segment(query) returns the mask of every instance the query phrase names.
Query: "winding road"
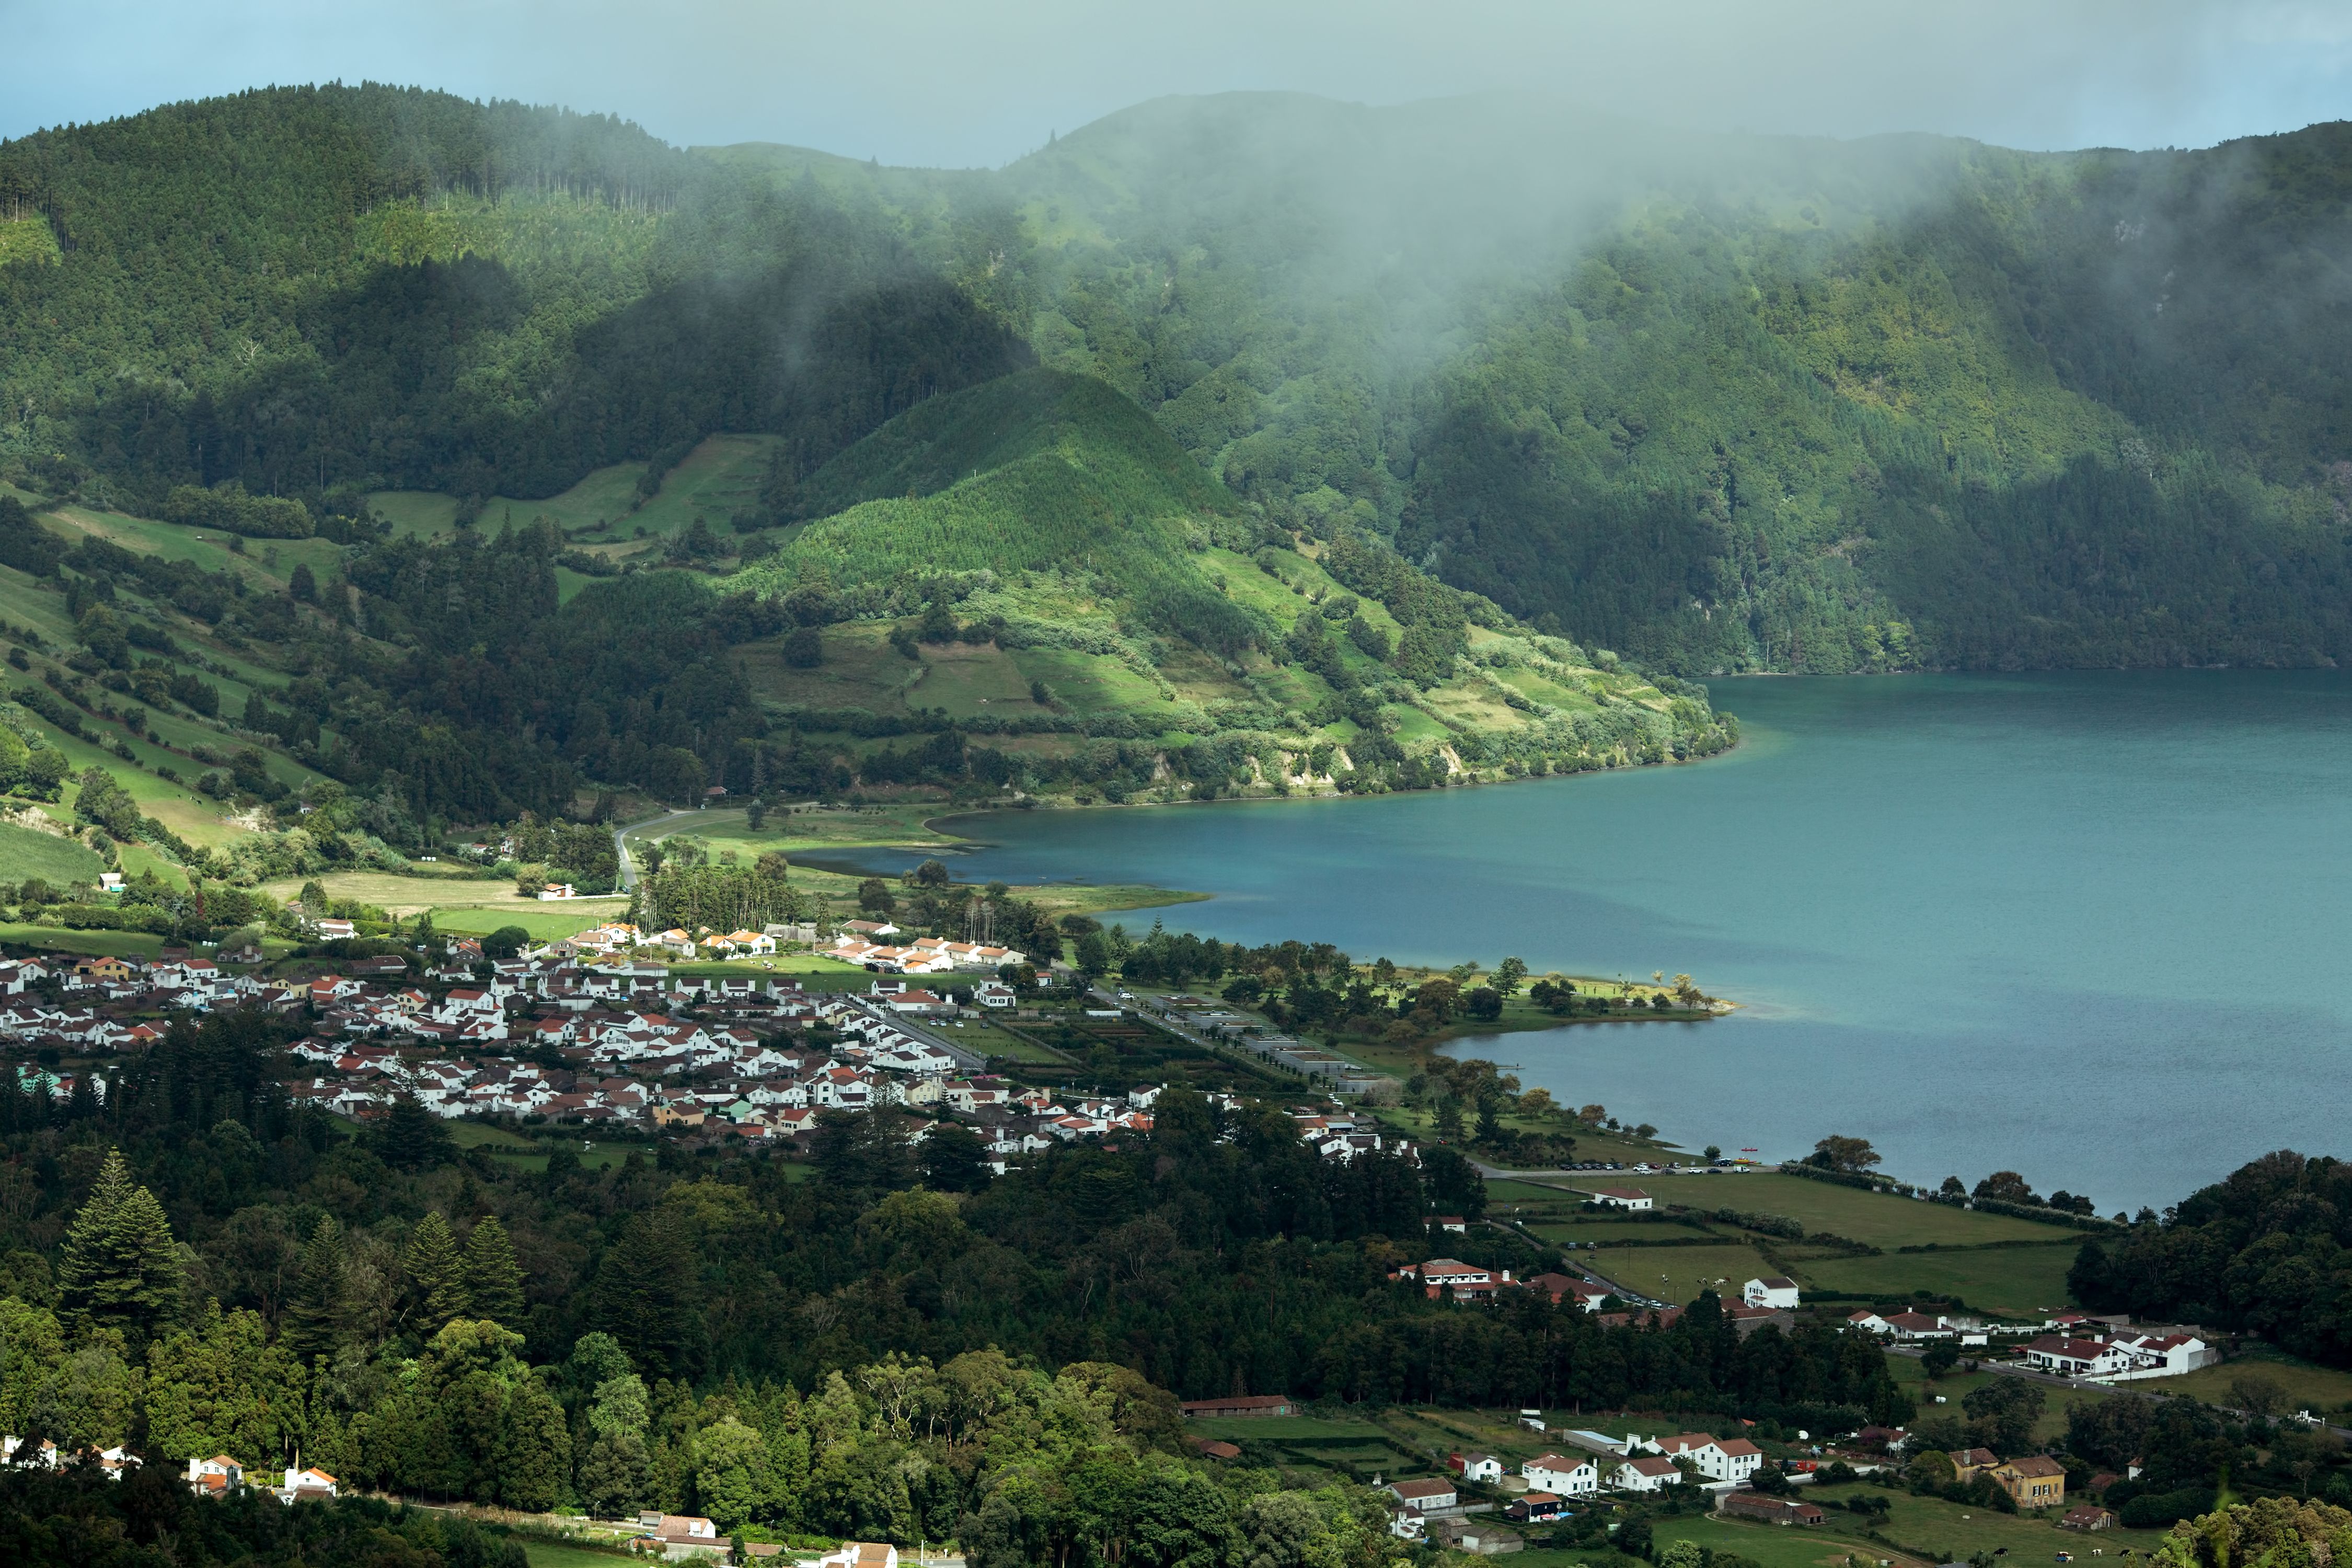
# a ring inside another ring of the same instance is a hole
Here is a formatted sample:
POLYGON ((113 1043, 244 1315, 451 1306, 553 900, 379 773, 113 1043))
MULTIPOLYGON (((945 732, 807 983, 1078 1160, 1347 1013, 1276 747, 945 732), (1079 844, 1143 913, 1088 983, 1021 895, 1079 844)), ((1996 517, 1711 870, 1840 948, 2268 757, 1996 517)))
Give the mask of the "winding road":
POLYGON ((658 827, 694 817, 698 814, 693 811, 678 811, 616 827, 613 834, 620 885, 625 890, 634 890, 638 883, 637 872, 624 840, 628 834, 658 827))

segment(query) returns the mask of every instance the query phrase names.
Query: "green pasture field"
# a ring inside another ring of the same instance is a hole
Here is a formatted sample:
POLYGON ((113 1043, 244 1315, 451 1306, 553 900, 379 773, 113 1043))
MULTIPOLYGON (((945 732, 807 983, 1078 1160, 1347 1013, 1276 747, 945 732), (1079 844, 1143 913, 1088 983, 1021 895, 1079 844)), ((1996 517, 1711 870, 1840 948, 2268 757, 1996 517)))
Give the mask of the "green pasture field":
POLYGON ((1803 1258, 1801 1250, 1788 1255, 1800 1285, 1870 1297, 1884 1303, 1903 1300, 1919 1293, 1958 1297, 1975 1309, 2008 1316, 2034 1318, 2069 1304, 2065 1278, 2078 1249, 2076 1245, 2061 1245, 1903 1254, 1888 1252, 1876 1257, 1803 1258))
POLYGON ((879 622, 830 626, 820 632, 824 662, 813 668, 797 668, 782 662, 782 638, 769 638, 731 649, 756 696, 774 702, 825 709, 859 708, 877 712, 900 713, 907 710, 903 693, 923 674, 925 666, 907 659, 887 643, 888 628, 879 622))
POLYGON ((249 586, 281 593, 296 563, 307 563, 320 579, 341 565, 341 548, 327 539, 245 539, 243 552, 231 549, 229 533, 132 516, 77 503, 58 508, 50 516, 79 531, 99 536, 132 552, 191 563, 208 572, 228 571, 246 579, 249 586))
POLYGON ((1012 654, 1025 689, 1028 679, 1043 680, 1062 707, 1082 716, 1111 711, 1132 711, 1147 721, 1154 721, 1153 714, 1170 715, 1177 706, 1150 681, 1117 658, 1066 649, 1024 648, 1012 654))
POLYGON ((81 843, 10 823, 0 823, 0 880, 19 882, 37 877, 58 888, 75 881, 94 881, 105 867, 97 853, 81 843))
POLYGON ((625 523, 631 534, 640 523, 654 534, 673 535, 683 531, 698 515, 723 539, 730 537, 732 515, 755 502, 776 437, 765 434, 730 434, 709 436, 664 477, 660 491, 625 523))
MULTIPOLYGON (((331 898, 355 900, 403 917, 430 909, 437 928, 467 933, 487 932, 509 924, 522 927, 539 941, 566 936, 625 915, 629 904, 625 896, 551 903, 521 898, 507 881, 475 881, 430 877, 405 877, 385 872, 329 872, 318 878, 331 898)), ((263 890, 281 901, 296 898, 305 879, 292 877, 264 884, 263 890)))
POLYGON ((457 502, 457 498, 439 492, 406 490, 373 491, 366 497, 367 508, 391 526, 395 536, 404 537, 447 532, 453 529, 457 502))
POLYGON ((2188 1395, 2210 1403, 2237 1405, 2233 1386, 2241 1379, 2271 1383, 2285 1395, 2290 1407, 2322 1412, 2352 1411, 2352 1371, 2326 1367, 2294 1358, 2270 1347, 2255 1345, 2241 1351, 2230 1362, 2199 1370, 2180 1377, 2151 1380, 2122 1385, 2129 1391, 2188 1395))
MULTIPOLYGON (((572 1151, 584 1169, 602 1170, 625 1163, 632 1150, 651 1158, 651 1152, 639 1146, 574 1137, 570 1140, 575 1146, 572 1151), (593 1147, 579 1147, 583 1143, 593 1143, 593 1147)), ((551 1135, 527 1149, 505 1145, 492 1145, 486 1151, 508 1168, 534 1173, 545 1173, 552 1149, 562 1140, 551 1135)))
POLYGON ((953 644, 924 647, 919 678, 900 689, 903 700, 915 706, 945 710, 951 717, 963 720, 983 714, 1029 716, 1051 711, 1032 700, 1028 679, 1014 658, 989 645, 953 644))
POLYGON ((788 974, 801 977, 812 990, 857 989, 869 975, 866 969, 813 952, 787 951, 771 958, 674 963, 669 968, 673 975, 690 976, 788 974), (854 978, 859 984, 835 984, 829 982, 854 978))
MULTIPOLYGON (((586 530, 588 541, 630 543, 641 526, 648 536, 676 534, 700 514, 725 540, 732 515, 754 500, 774 437, 761 435, 711 436, 667 474, 656 495, 632 511, 645 463, 628 462, 596 469, 559 495, 540 500, 493 496, 484 502, 478 527, 523 526, 542 516, 575 536, 586 530)), ((454 530, 457 500, 443 492, 380 490, 368 496, 368 505, 401 535, 446 533, 454 530)))
POLYGON ((524 1537, 521 1542, 530 1568, 608 1568, 635 1561, 635 1555, 619 1547, 607 1551, 524 1537))
MULTIPOLYGON (((1979 1551, 1993 1552, 2005 1547, 2012 1563, 2050 1562, 2059 1551, 2071 1551, 2077 1562, 2086 1561, 2095 1545, 2106 1556, 2118 1556, 2126 1547, 2146 1554, 2163 1543, 2168 1531, 2112 1528, 2095 1535, 2058 1530, 2055 1521, 2063 1508, 2011 1515, 1985 1508, 1883 1490, 1859 1484, 1809 1489, 1804 1495, 1816 1502, 1841 1501, 1867 1490, 1890 1500, 1892 1511, 1878 1531, 1890 1539, 1937 1554, 1934 1561, 1964 1562, 1979 1551)), ((1762 1532, 1790 1533, 1781 1527, 1738 1522, 1734 1528, 1762 1532)), ((2068 1507, 2081 1500, 2069 1495, 2068 1507)))
POLYGON ((2064 1227, 1857 1189, 1799 1176, 1762 1172, 1723 1174, 1643 1177, 1640 1184, 1660 1202, 1708 1210, 1724 1207, 1781 1215, 1797 1220, 1808 1232, 1823 1231, 1881 1247, 1933 1244, 1948 1247, 2014 1239, 2045 1239, 2076 1234, 2064 1227))
POLYGON ((445 1123, 456 1146, 463 1150, 481 1149, 491 1154, 512 1162, 517 1168, 543 1173, 549 1154, 559 1145, 570 1144, 584 1166, 596 1170, 624 1163, 633 1149, 650 1154, 642 1144, 602 1138, 593 1130, 570 1129, 551 1130, 532 1137, 481 1122, 460 1119, 445 1123))
POLYGON ((139 845, 117 845, 117 856, 120 868, 127 879, 134 880, 150 870, 163 882, 184 889, 188 885, 187 872, 148 847, 139 845))
POLYGON ((628 900, 619 898, 537 906, 519 901, 514 906, 434 906, 433 918, 437 930, 472 935, 486 934, 509 925, 523 928, 535 942, 554 941, 625 916, 628 900))
MULTIPOLYGON (((1523 1220, 1529 1231, 1547 1241, 1556 1243, 1652 1242, 1694 1238, 1703 1234, 1677 1226, 1647 1225, 1633 1221, 1601 1221, 1561 1223, 1523 1220)), ((1495 1212, 1490 1200, 1489 1213, 1495 1212)))
POLYGON ((157 955, 165 939, 149 933, 114 931, 81 931, 15 922, 0 922, 0 942, 70 954, 152 958, 157 955))
MULTIPOLYGON (((1832 1511, 1821 1526, 1802 1529, 1706 1515, 1689 1515, 1652 1519, 1653 1539, 1660 1550, 1677 1541, 1689 1541, 1714 1551, 1728 1552, 1753 1559, 1767 1568, 1845 1568, 1851 1559, 1860 1568, 1874 1568, 1879 1562, 1891 1560, 1903 1566, 1914 1561, 1885 1546, 1862 1539, 1867 1523, 1859 1516, 1832 1511)), ((1529 1552, 1521 1560, 1540 1556, 1566 1563, 1577 1559, 1576 1552, 1529 1552)))
POLYGON ((1747 1279, 1777 1273, 1752 1246, 1727 1245, 1719 1247, 1618 1248, 1578 1253, 1578 1262, 1643 1294, 1674 1304, 1686 1303, 1709 1288, 1724 1297, 1737 1297, 1747 1279))
POLYGON ((1524 1205, 1547 1204, 1556 1205, 1573 1205, 1580 1201, 1574 1194, 1562 1192, 1557 1187, 1507 1178, 1497 1178, 1487 1181, 1486 1190, 1490 1204, 1507 1202, 1524 1205))
POLYGON ((771 850, 820 852, 838 848, 876 847, 933 847, 950 852, 967 842, 927 824, 940 809, 935 803, 923 802, 864 807, 803 806, 769 813, 761 830, 753 832, 742 807, 714 807, 688 815, 675 814, 628 829, 626 837, 633 846, 683 836, 705 841, 713 856, 727 848, 752 858, 771 850))
MULTIPOLYGON (((1920 1358, 1891 1354, 1885 1357, 1892 1375, 1906 1394, 1923 1405, 1922 1415, 1939 1409, 1948 1414, 1958 1414, 1965 1397, 1976 1389, 2005 1374, 1988 1371, 1969 1372, 1957 1368, 1941 1379, 1928 1380, 1920 1358), (1941 1395, 1948 1402, 1942 1408, 1932 1405, 1935 1395, 1941 1395)), ((2067 1413, 2077 1405, 2095 1404, 2115 1395, 2104 1388, 2074 1388, 2043 1384, 2044 1413, 2033 1430, 2037 1440, 2055 1442, 2063 1437, 2067 1427, 2067 1413)))
POLYGON ((1001 1030, 991 1030, 984 1041, 973 1042, 973 1049, 984 1049, 993 1056, 1000 1056, 1020 1063, 1055 1067, 1066 1067, 1071 1064, 1071 1056, 1001 1030))

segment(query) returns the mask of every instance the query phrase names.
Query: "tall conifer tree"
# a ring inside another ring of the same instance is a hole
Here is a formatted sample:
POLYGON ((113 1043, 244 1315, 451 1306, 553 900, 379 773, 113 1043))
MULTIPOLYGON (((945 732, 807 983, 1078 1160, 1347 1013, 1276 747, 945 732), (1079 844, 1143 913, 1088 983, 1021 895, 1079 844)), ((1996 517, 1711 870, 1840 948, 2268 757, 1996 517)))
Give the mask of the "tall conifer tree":
POLYGON ((341 1226, 331 1217, 322 1216, 315 1225, 301 1256, 297 1284, 287 1312, 281 1337, 306 1366, 315 1356, 331 1355, 342 1339, 346 1312, 347 1256, 341 1226))
POLYGON ((414 1310, 420 1329, 427 1337, 454 1318, 463 1315, 466 1308, 461 1257, 456 1239, 441 1214, 432 1210, 418 1223, 403 1261, 415 1300, 414 1310))
POLYGON ((511 1326, 521 1323, 523 1316, 522 1277, 506 1230, 495 1215, 486 1215, 476 1224, 467 1244, 462 1270, 467 1316, 511 1326))
POLYGON ((177 1246, 161 1205, 145 1187, 132 1184, 120 1150, 110 1150, 90 1194, 69 1226, 59 1270, 61 1300, 68 1312, 90 1324, 143 1334, 165 1321, 176 1306, 183 1271, 177 1246))

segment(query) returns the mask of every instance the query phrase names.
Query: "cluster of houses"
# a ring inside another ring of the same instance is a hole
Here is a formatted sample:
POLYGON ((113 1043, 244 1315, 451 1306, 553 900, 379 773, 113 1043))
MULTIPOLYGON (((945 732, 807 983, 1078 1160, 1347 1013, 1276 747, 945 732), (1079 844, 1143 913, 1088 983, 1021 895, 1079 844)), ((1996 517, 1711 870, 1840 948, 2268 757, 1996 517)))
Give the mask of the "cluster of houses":
POLYGON ((892 1107, 961 1116, 973 1123, 999 1172, 1016 1157, 1080 1139, 1150 1130, 1156 1089, 1069 1100, 971 1072, 984 1058, 908 1024, 905 992, 884 981, 865 995, 803 994, 782 982, 760 982, 757 992, 713 1001, 711 990, 643 998, 634 1006, 541 1005, 509 1037, 540 1047, 529 1059, 420 1054, 400 1042, 371 1043, 322 1034, 294 1045, 293 1055, 331 1072, 293 1085, 292 1095, 359 1119, 382 1114, 394 1100, 409 1099, 441 1116, 509 1116, 579 1125, 653 1126, 710 1137, 807 1140, 822 1113, 892 1107), (792 1037, 821 1026, 824 1044, 793 1044, 792 1037))
MULTIPOLYGON (((1009 1010, 1021 1000, 1014 987, 989 973, 928 989, 891 971, 992 970, 1023 957, 1011 950, 923 939, 882 958, 863 993, 807 992, 788 977, 674 977, 666 964, 599 955, 647 945, 635 929, 616 922, 512 959, 488 961, 475 940, 460 941, 439 967, 419 972, 401 957, 349 960, 310 980, 268 979, 167 948, 158 960, 38 958, 0 964, 0 1038, 86 1055, 142 1048, 162 1038, 163 1014, 252 1007, 310 1019, 313 1032, 290 1048, 305 1070, 289 1088, 294 1100, 363 1121, 408 1100, 443 1117, 509 1117, 579 1126, 667 1129, 688 1137, 808 1140, 821 1114, 892 1106, 962 1117, 976 1126, 993 1168, 1066 1142, 1150 1130, 1155 1087, 1074 1099, 985 1077, 986 1057, 956 1043, 959 1015, 1009 1010)), ((1302 1137, 1327 1160, 1391 1152, 1417 1159, 1413 1144, 1333 1104, 1293 1112, 1302 1137)), ((102 1099, 106 1078, 24 1063, 18 1080, 66 1097, 82 1076, 102 1099)), ((844 940, 896 934, 896 928, 862 921, 844 940)))
POLYGON ((1505 1525, 1468 1518, 1480 1505, 1465 1504, 1459 1487, 1465 1482, 1516 1490, 1504 1516, 1514 1523, 1548 1522, 1563 1516, 1571 1500, 1605 1493, 1648 1494, 1693 1478, 1738 1497, 1756 1497, 1735 1489, 1751 1480, 1765 1460, 1761 1450, 1747 1439, 1691 1433, 1655 1438, 1615 1438, 1595 1432, 1575 1431, 1566 1434, 1578 1453, 1548 1452, 1522 1463, 1517 1478, 1507 1478, 1505 1463, 1493 1454, 1456 1451, 1447 1458, 1449 1476, 1398 1480, 1384 1489, 1394 1501, 1391 1532, 1407 1539, 1423 1540, 1480 1554, 1518 1551, 1524 1542, 1505 1525))
MULTIPOLYGON (((1440 1531, 1440 1524, 1490 1507, 1467 1501, 1460 1489, 1465 1482, 1516 1493, 1502 1511, 1513 1523, 1538 1523, 1559 1520, 1576 1500, 1612 1494, 1641 1495, 1685 1485, 1703 1487, 1717 1494, 1717 1510, 1728 1516, 1801 1528, 1822 1523, 1822 1509, 1800 1500, 1747 1489, 1768 1461, 1760 1447, 1747 1439, 1692 1432, 1654 1438, 1572 1429, 1563 1434, 1569 1446, 1526 1460, 1513 1478, 1493 1454, 1456 1451, 1446 1460, 1451 1475, 1394 1481, 1384 1488, 1394 1502, 1393 1532, 1412 1540, 1427 1539, 1481 1553, 1519 1550, 1521 1542, 1507 1529, 1486 1525, 1485 1544, 1463 1544, 1458 1529, 1440 1531)), ((2023 1510, 2060 1510, 2065 1506, 2066 1471, 2057 1460, 2038 1454, 2003 1461, 1988 1450, 1974 1449, 1950 1455, 1961 1480, 1984 1474, 2023 1510)), ((2112 1526, 2115 1516, 2093 1505, 2070 1510, 2058 1521, 2063 1528, 2095 1531, 2112 1526)))
POLYGON ((2192 1329, 2131 1327, 2126 1319, 2098 1319, 2078 1312, 2056 1313, 2035 1329, 1990 1324, 1979 1320, 1913 1310, 1885 1313, 1864 1310, 1847 1315, 1848 1327, 1903 1342, 1950 1342, 1964 1347, 1990 1347, 1995 1335, 2036 1334, 2022 1344, 2005 1339, 2028 1368, 2058 1376, 2111 1382, 2179 1376, 2220 1361, 2221 1350, 2192 1329))
POLYGON ((1024 952, 992 945, 953 942, 937 938, 920 938, 898 945, 887 940, 902 934, 901 929, 887 921, 847 921, 830 946, 821 949, 825 955, 881 972, 918 975, 953 973, 994 973, 1003 968, 1024 965, 1027 961, 1024 952))
POLYGON ((2220 1350, 2195 1333, 2179 1331, 2153 1332, 2143 1330, 2086 1334, 2066 1331, 2039 1336, 2022 1347, 2021 1356, 2030 1366, 2054 1374, 2116 1382, 2179 1375, 2220 1361, 2220 1350))
MULTIPOLYGON (((246 1466, 224 1454, 205 1458, 190 1458, 186 1462, 184 1482, 200 1496, 227 1496, 259 1484, 285 1503, 338 1496, 338 1484, 334 1476, 314 1468, 285 1467, 279 1485, 253 1481, 246 1466)), ((23 1464, 56 1471, 76 1462, 92 1464, 110 1479, 120 1481, 131 1470, 143 1464, 139 1455, 123 1447, 66 1453, 52 1441, 41 1440, 37 1456, 20 1457, 24 1438, 0 1436, 0 1465, 15 1466, 23 1464)))

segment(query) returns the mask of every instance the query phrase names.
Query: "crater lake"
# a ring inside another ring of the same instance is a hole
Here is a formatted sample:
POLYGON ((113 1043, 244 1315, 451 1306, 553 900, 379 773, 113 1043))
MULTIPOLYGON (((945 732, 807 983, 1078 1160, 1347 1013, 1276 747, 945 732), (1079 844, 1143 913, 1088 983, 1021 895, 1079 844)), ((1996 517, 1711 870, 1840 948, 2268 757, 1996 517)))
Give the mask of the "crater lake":
POLYGON ((1680 1142, 1790 1157, 1832 1131, 1872 1139, 1895 1175, 1929 1183, 2013 1168, 2036 1187, 2091 1194, 2102 1213, 2167 1204, 2270 1149, 2347 1153, 2352 1011, 2342 980, 2352 941, 2352 675, 2336 672, 2173 672, 1717 680, 1712 695, 1746 725, 1738 751, 1702 763, 1376 797, 986 815, 952 824, 982 843, 955 866, 960 879, 1148 883, 1211 892, 1211 900, 1135 916, 1229 939, 1330 941, 1358 958, 1446 964, 1520 955, 1535 969, 1610 976, 1685 973, 1742 1009, 1713 1024, 1589 1024, 1458 1043, 1573 1105, 1595 1101, 1680 1142))

